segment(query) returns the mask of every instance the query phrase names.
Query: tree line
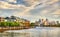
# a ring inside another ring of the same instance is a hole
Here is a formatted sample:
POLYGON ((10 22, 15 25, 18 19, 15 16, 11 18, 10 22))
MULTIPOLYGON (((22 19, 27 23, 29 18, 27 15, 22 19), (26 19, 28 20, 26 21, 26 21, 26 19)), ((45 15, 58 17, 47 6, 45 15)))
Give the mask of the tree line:
POLYGON ((20 26, 20 23, 16 22, 0 22, 0 27, 9 27, 20 26))

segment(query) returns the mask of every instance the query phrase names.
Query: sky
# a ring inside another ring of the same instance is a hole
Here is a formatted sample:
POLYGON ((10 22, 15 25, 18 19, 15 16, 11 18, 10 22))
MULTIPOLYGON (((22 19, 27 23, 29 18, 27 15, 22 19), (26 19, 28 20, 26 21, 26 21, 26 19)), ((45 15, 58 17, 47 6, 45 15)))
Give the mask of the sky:
POLYGON ((60 6, 59 8, 60 4, 60 0, 0 0, 0 16, 4 17, 9 16, 13 16, 11 15, 17 16, 21 18, 23 18, 27 19, 31 21, 36 21, 36 20, 44 18, 44 19, 47 18, 50 20, 60 20, 60 6))

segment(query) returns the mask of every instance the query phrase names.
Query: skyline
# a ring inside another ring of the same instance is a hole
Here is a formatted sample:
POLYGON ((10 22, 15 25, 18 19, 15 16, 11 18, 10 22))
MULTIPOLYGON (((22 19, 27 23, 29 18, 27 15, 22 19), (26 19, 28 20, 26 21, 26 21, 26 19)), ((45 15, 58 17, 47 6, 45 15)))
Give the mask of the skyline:
POLYGON ((59 8, 60 4, 60 1, 58 0, 0 0, 0 16, 6 16, 4 17, 14 15, 15 16, 19 16, 19 17, 27 19, 31 21, 35 21, 41 18, 47 18, 51 20, 60 20, 60 12, 59 14, 60 10, 60 6, 59 8))

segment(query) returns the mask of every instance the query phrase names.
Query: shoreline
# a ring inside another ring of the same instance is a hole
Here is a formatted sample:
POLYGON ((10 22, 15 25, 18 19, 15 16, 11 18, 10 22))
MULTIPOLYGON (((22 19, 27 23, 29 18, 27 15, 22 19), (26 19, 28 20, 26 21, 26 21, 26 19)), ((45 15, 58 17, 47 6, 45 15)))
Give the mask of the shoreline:
MULTIPOLYGON (((19 30, 26 29, 30 29, 32 28, 28 28, 18 27, 0 27, 0 32, 3 32, 9 30, 19 30)), ((60 27, 42 27, 45 28, 60 28, 60 27)), ((38 28, 40 27, 35 27, 38 28)), ((40 28, 42 28, 41 26, 40 28)))

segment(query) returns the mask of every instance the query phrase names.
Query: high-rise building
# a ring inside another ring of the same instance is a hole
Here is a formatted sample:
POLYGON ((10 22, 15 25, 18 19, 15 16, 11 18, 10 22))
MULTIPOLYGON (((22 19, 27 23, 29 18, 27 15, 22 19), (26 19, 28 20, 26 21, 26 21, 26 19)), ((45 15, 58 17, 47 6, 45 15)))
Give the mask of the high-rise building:
POLYGON ((49 25, 49 20, 47 18, 44 22, 44 25, 49 25))
POLYGON ((59 23, 60 25, 59 21, 56 21, 57 26, 59 23))
POLYGON ((43 26, 44 24, 44 19, 41 19, 40 26, 43 26))

